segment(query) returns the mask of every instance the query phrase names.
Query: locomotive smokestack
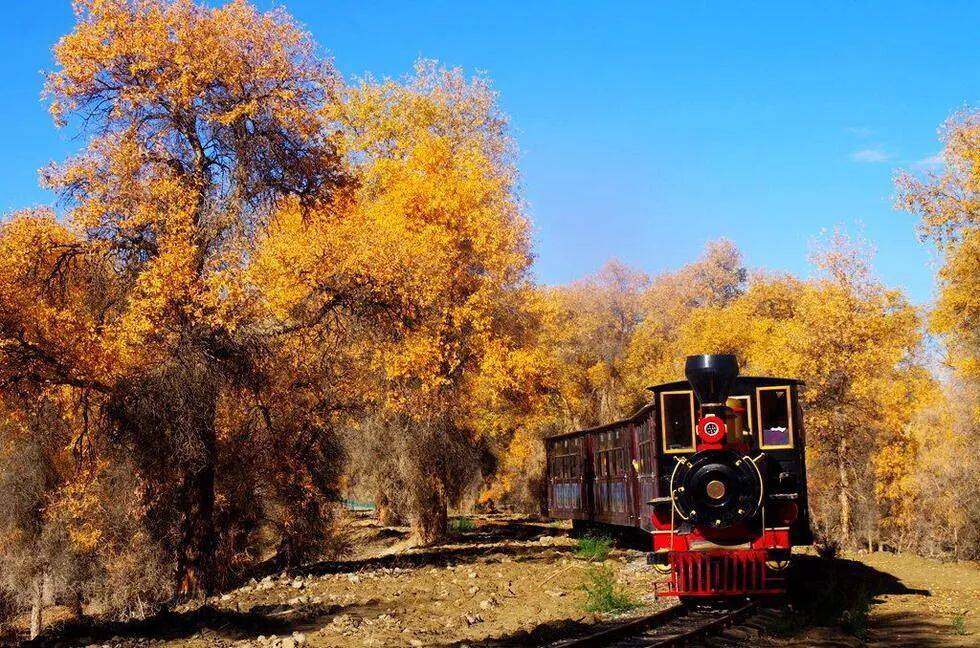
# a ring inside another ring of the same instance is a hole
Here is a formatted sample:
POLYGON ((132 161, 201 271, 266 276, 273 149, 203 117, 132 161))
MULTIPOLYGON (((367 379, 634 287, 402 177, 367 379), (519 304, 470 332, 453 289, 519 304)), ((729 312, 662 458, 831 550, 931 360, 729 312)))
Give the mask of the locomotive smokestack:
POLYGON ((724 354, 689 355, 686 360, 685 373, 687 378, 703 407, 724 406, 739 371, 736 356, 724 354))

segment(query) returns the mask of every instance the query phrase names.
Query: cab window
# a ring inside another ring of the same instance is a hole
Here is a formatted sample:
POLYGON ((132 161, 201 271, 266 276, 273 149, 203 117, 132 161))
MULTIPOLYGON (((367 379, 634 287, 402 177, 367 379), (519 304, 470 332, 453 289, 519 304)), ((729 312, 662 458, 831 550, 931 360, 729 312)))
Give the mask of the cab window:
POLYGON ((663 433, 663 449, 666 454, 693 451, 695 443, 694 438, 694 397, 692 391, 684 391, 680 392, 665 392, 661 394, 661 418, 663 433))
POLYGON ((728 443, 737 443, 747 439, 743 438, 753 436, 752 427, 752 400, 750 396, 735 396, 728 399, 727 404, 731 411, 732 415, 732 419, 729 428, 728 443))
POLYGON ((788 448, 793 447, 790 397, 790 387, 758 387, 760 448, 788 448))

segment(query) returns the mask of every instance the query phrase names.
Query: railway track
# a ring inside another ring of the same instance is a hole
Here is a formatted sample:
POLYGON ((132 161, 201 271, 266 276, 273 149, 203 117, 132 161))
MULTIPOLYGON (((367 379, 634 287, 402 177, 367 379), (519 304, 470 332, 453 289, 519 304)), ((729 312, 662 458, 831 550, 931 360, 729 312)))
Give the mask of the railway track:
MULTIPOLYGON (((725 633, 728 628, 741 622, 755 611, 755 605, 750 602, 733 609, 699 609, 678 605, 624 624, 583 637, 553 644, 554 648, 645 648, 700 645, 709 637, 725 633)), ((721 636, 717 645, 725 645, 725 638, 721 636)), ((731 645, 743 645, 736 638, 731 645)))

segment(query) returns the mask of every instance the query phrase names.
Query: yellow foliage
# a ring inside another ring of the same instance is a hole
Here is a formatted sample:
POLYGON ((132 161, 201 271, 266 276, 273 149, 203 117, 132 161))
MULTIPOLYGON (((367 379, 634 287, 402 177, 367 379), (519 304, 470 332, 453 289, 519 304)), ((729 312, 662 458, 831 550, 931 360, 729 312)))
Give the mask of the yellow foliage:
POLYGON ((510 331, 509 310, 525 286, 530 257, 528 225, 513 189, 516 174, 508 156, 511 146, 492 91, 482 79, 466 81, 459 70, 442 70, 430 62, 421 62, 406 83, 366 81, 347 91, 342 102, 326 107, 325 117, 341 126, 341 149, 351 161, 359 183, 353 197, 352 224, 361 229, 360 242, 338 248, 372 278, 372 285, 393 285, 403 317, 394 343, 380 346, 378 360, 390 385, 387 394, 390 406, 403 409, 412 394, 425 400, 460 389, 454 400, 467 411, 472 401, 464 395, 478 388, 479 382, 506 379, 500 374, 511 362, 506 358, 520 332, 510 331))
MULTIPOLYGON (((46 92, 56 124, 81 126, 90 139, 77 155, 44 171, 42 181, 63 198, 67 211, 27 210, 0 223, 0 391, 7 439, 39 441, 53 473, 44 515, 62 525, 77 552, 119 551, 124 533, 146 534, 138 523, 120 532, 101 508, 124 451, 138 458, 125 514, 138 517, 182 488, 161 483, 197 461, 240 477, 210 485, 215 510, 258 526, 258 514, 240 507, 258 492, 249 479, 259 470, 274 487, 269 517, 284 540, 323 521, 318 507, 336 482, 335 429, 373 433, 367 419, 399 423, 425 440, 452 437, 443 447, 496 452, 498 465, 484 500, 537 501, 543 461, 541 437, 621 418, 646 401, 646 385, 681 378, 683 358, 688 353, 731 352, 739 356, 744 372, 803 378, 812 490, 820 523, 855 531, 854 506, 877 512, 862 524, 910 538, 917 504, 948 484, 929 481, 914 467, 962 448, 962 416, 944 418, 934 378, 923 368, 920 315, 899 292, 885 288, 871 273, 869 251, 836 234, 814 259, 821 275, 813 279, 761 274, 749 278, 735 244, 717 240, 693 263, 654 278, 614 261, 582 281, 556 287, 532 285, 530 227, 518 189, 515 148, 489 82, 422 60, 408 79, 346 83, 284 11, 260 12, 243 0, 216 7, 185 0, 76 0, 77 25, 53 48, 57 69, 47 77, 46 92), (169 385, 143 416, 169 434, 177 423, 162 414, 178 395, 199 406, 203 422, 184 436, 194 460, 154 474, 140 444, 111 446, 129 423, 127 408, 153 385, 169 385), (54 432, 38 424, 41 403, 57 412, 54 432)), ((901 205, 922 215, 922 232, 937 242, 945 258, 931 328, 949 339, 949 362, 968 377, 980 377, 980 117, 971 112, 951 119, 944 136, 946 171, 927 180, 900 178, 901 205)), ((445 508, 475 476, 445 462, 424 475, 434 508, 445 508)), ((230 525, 223 551, 246 553, 230 525)))
POLYGON ((968 112, 955 115, 947 121, 942 133, 944 170, 923 180, 909 173, 898 176, 899 206, 921 216, 920 234, 936 242, 945 263, 939 272, 939 296, 931 320, 932 330, 946 337, 949 346, 947 362, 968 378, 980 379, 980 112, 968 112))
POLYGON ((683 358, 677 344, 680 329, 698 308, 724 308, 743 291, 747 273, 742 264, 741 254, 732 242, 722 239, 708 244, 700 259, 673 272, 656 277, 642 299, 642 319, 637 327, 635 336, 630 340, 625 362, 626 381, 635 406, 637 397, 643 394, 646 386, 675 379, 682 374, 683 358))

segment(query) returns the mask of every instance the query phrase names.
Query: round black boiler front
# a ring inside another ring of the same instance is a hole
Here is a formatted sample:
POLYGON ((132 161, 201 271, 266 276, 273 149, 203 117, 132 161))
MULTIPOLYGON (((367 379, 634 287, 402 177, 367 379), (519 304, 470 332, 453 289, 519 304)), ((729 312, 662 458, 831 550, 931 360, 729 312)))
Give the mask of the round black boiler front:
POLYGON ((674 500, 679 512, 693 523, 718 529, 730 527, 750 518, 756 514, 761 497, 762 485, 760 473, 748 457, 732 450, 706 450, 695 454, 689 459, 679 464, 672 480, 674 500))

